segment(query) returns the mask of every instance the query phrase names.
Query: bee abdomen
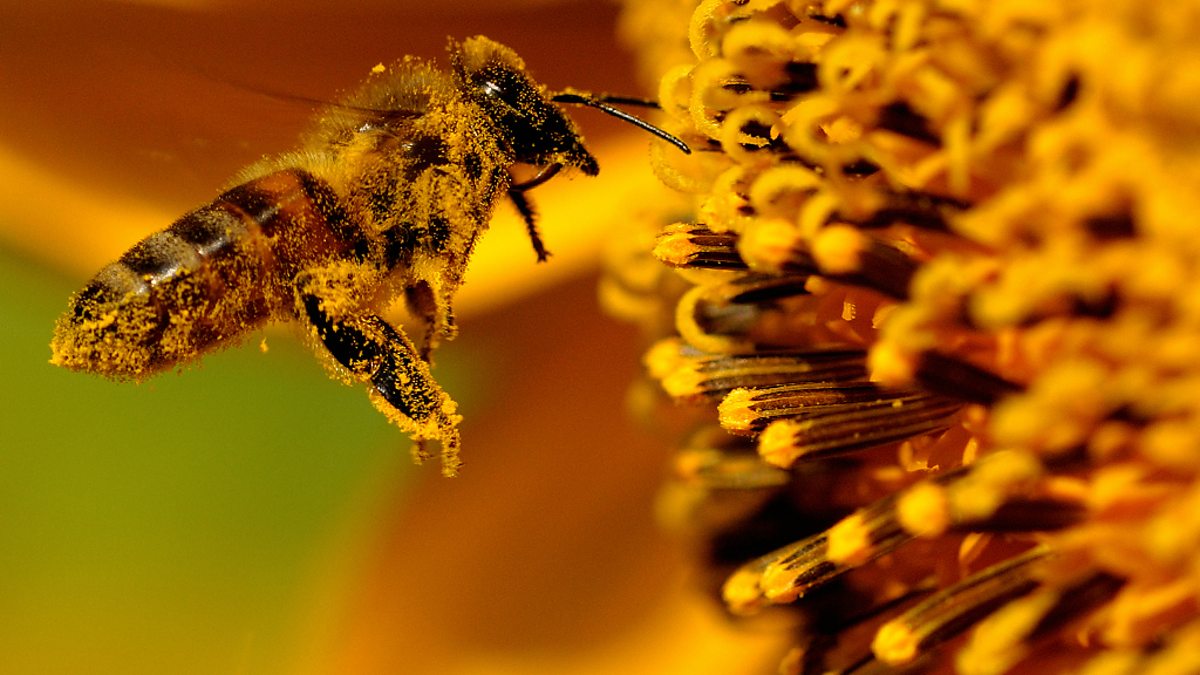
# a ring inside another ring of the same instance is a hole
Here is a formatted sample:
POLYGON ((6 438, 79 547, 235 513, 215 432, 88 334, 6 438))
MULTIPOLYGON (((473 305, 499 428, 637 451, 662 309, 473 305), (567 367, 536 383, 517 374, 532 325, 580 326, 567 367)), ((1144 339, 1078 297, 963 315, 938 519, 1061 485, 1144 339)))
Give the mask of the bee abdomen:
POLYGON ((54 364, 117 377, 138 378, 189 360, 226 339, 240 335, 262 324, 271 314, 265 284, 268 267, 262 259, 266 248, 254 240, 262 237, 252 217, 222 198, 181 217, 168 229, 149 236, 99 272, 82 290, 72 297, 68 311, 59 319, 52 345, 54 364))

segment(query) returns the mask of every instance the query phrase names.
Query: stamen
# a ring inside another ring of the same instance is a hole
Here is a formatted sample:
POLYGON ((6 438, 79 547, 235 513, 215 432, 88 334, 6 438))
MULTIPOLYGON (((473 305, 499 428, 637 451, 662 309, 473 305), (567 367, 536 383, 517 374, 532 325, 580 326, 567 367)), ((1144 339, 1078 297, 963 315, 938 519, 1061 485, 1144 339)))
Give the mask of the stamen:
POLYGON ((935 397, 918 391, 888 391, 866 382, 854 383, 839 383, 791 384, 751 389, 736 389, 726 396, 717 409, 722 426, 733 433, 754 434, 761 432, 768 424, 780 418, 805 419, 860 410, 864 404, 879 404, 898 407, 905 406, 911 413, 915 404, 924 402, 935 397))
POLYGON ((706 447, 686 449, 677 454, 674 459, 675 475, 680 479, 708 490, 751 490, 780 487, 787 484, 791 478, 789 473, 766 464, 752 451, 739 451, 735 449, 706 447))
POLYGON ((1078 525, 1084 521, 1088 512, 1086 505, 1049 498, 1034 498, 1024 499, 1018 498, 1002 503, 989 517, 961 523, 959 527, 975 532, 1047 532, 1059 530, 1078 525))
POLYGON ((918 262, 894 246, 867 235, 853 227, 843 225, 828 227, 821 231, 813 244, 813 254, 820 268, 820 273, 835 279, 871 288, 897 299, 908 299, 910 282, 919 266, 918 262))
POLYGON ((1124 580, 1104 573, 1095 573, 1065 589, 1045 588, 1031 595, 1008 603, 979 624, 964 647, 959 650, 955 660, 958 671, 967 675, 980 675, 1007 672, 1028 653, 1032 642, 1061 628, 1066 622, 1090 612, 1113 597, 1124 584, 1124 580))
POLYGON ((757 584, 763 597, 773 603, 786 603, 803 596, 811 590, 852 569, 893 551, 911 538, 899 525, 895 518, 894 499, 887 497, 845 518, 825 532, 775 551, 772 558, 764 567, 757 584))
POLYGON ((781 272, 786 269, 802 271, 815 271, 815 264, 809 255, 804 251, 798 231, 792 222, 778 218, 763 218, 748 226, 736 246, 748 263, 757 269, 774 272, 781 272))
MULTIPOLYGON (((767 554, 742 565, 727 579, 722 588, 722 597, 728 609, 735 615, 749 615, 757 612, 769 604, 760 586, 760 581, 765 570, 781 553, 792 549, 790 547, 767 554)), ((823 538, 820 542, 808 540, 792 545, 813 548, 823 543, 823 538)))
POLYGON ((1015 556, 981 571, 931 596, 879 628, 871 647, 878 659, 888 665, 897 666, 907 664, 929 649, 956 636, 1013 599, 1027 594, 1038 586, 1038 582, 1033 576, 1034 564, 1048 556, 1048 551, 1043 547, 1037 547, 1019 556, 1015 556))
POLYGON ((873 401, 824 407, 773 422, 766 427, 759 437, 759 452, 769 464, 787 468, 801 459, 807 461, 839 456, 944 430, 953 425, 961 404, 944 398, 915 393, 873 401))
POLYGON ((666 227, 658 238, 653 255, 662 262, 673 267, 687 267, 705 269, 723 269, 746 270, 748 267, 736 249, 737 237, 734 233, 716 233, 701 224, 677 223, 666 227))
POLYGON ((727 296, 726 301, 735 304, 749 304, 764 303, 785 298, 808 294, 807 282, 809 277, 804 275, 788 275, 784 276, 768 275, 744 275, 724 285, 717 292, 727 296))
POLYGON ((885 205, 875 211, 869 218, 861 220, 842 216, 862 228, 880 228, 902 223, 933 231, 949 231, 948 221, 968 208, 968 203, 933 194, 913 191, 884 191, 885 205))
POLYGON ((984 457, 970 466, 908 488, 899 496, 897 504, 898 518, 907 531, 921 537, 934 538, 953 528, 971 531, 1042 531, 1053 530, 1079 521, 1087 511, 1082 504, 1032 495, 1045 471, 1040 461, 1029 452, 997 451, 984 457))
POLYGON ((926 351, 919 356, 916 366, 915 378, 926 388, 961 400, 991 405, 1004 396, 1022 391, 1021 386, 959 359, 932 351, 926 351))
POLYGON ((703 355, 699 351, 689 346, 682 340, 676 337, 661 339, 651 347, 643 358, 648 374, 655 379, 661 380, 688 363, 689 359, 697 358, 703 355))
POLYGON ((768 221, 752 226, 741 239, 735 233, 716 233, 701 224, 678 223, 668 227, 660 234, 653 255, 667 265, 684 268, 746 270, 751 268, 741 252, 767 269, 794 276, 816 274, 877 290, 893 298, 904 299, 908 297, 908 287, 919 263, 896 247, 844 225, 827 228, 817 239, 811 252, 804 249, 795 238, 790 246, 779 247, 780 237, 773 234, 772 224, 768 221))
POLYGON ((681 344, 675 343, 677 361, 671 362, 670 354, 671 344, 661 344, 655 351, 656 369, 664 387, 672 397, 685 400, 704 399, 716 399, 739 387, 760 387, 793 383, 865 381, 864 353, 860 351, 835 349, 789 352, 762 352, 740 356, 710 355, 690 357, 685 354, 681 344))

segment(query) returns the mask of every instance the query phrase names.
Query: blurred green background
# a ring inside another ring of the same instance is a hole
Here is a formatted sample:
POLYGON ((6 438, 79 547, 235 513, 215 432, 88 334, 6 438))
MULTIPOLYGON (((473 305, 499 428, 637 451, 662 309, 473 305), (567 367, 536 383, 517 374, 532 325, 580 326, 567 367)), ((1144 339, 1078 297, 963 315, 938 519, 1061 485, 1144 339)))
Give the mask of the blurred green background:
MULTIPOLYGON (((0 313, 6 325, 0 351, 5 385, 0 391, 0 603, 0 671, 7 673, 150 673, 277 672, 296 655, 297 632, 312 604, 313 581, 345 555, 355 520, 368 517, 383 491, 410 469, 406 439, 372 408, 362 392, 333 383, 305 347, 287 333, 270 333, 265 355, 255 346, 258 340, 211 355, 182 375, 167 374, 137 386, 55 368, 47 363, 51 329, 74 284, 0 249, 0 313)), ((454 389, 451 364, 439 369, 439 377, 454 389)), ((444 362, 460 366, 470 357, 458 355, 444 362)))

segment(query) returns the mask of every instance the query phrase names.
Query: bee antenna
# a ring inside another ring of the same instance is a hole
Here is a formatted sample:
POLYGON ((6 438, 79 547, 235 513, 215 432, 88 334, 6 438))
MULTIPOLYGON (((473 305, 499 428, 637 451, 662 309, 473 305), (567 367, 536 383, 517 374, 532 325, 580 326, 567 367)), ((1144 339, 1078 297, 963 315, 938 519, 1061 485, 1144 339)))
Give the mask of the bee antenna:
POLYGON ((573 92, 562 92, 552 96, 550 100, 557 103, 581 105, 595 108, 605 113, 632 124, 672 144, 686 154, 690 154, 691 150, 683 141, 662 129, 610 105, 608 101, 630 105, 636 105, 658 108, 656 103, 642 99, 602 95, 598 96, 573 92))

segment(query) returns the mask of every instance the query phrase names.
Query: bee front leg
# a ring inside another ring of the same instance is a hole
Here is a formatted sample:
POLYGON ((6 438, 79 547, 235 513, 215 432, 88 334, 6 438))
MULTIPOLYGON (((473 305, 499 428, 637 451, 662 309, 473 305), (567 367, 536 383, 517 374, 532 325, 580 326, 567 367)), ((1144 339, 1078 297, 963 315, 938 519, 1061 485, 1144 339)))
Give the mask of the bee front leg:
POLYGON ((538 262, 546 262, 551 253, 544 247, 536 222, 537 215, 532 203, 524 193, 524 190, 510 189, 508 195, 526 225, 527 231, 532 243, 538 262))
POLYGON ((419 351, 404 333, 373 313, 358 313, 339 316, 328 310, 326 299, 301 287, 298 296, 299 307, 315 335, 338 363, 348 369, 354 378, 370 384, 369 395, 373 404, 416 441, 415 456, 419 462, 429 457, 423 442, 431 440, 440 440, 443 475, 454 476, 461 464, 458 456, 460 441, 457 425, 462 419, 456 412, 456 404, 435 381, 419 351))

